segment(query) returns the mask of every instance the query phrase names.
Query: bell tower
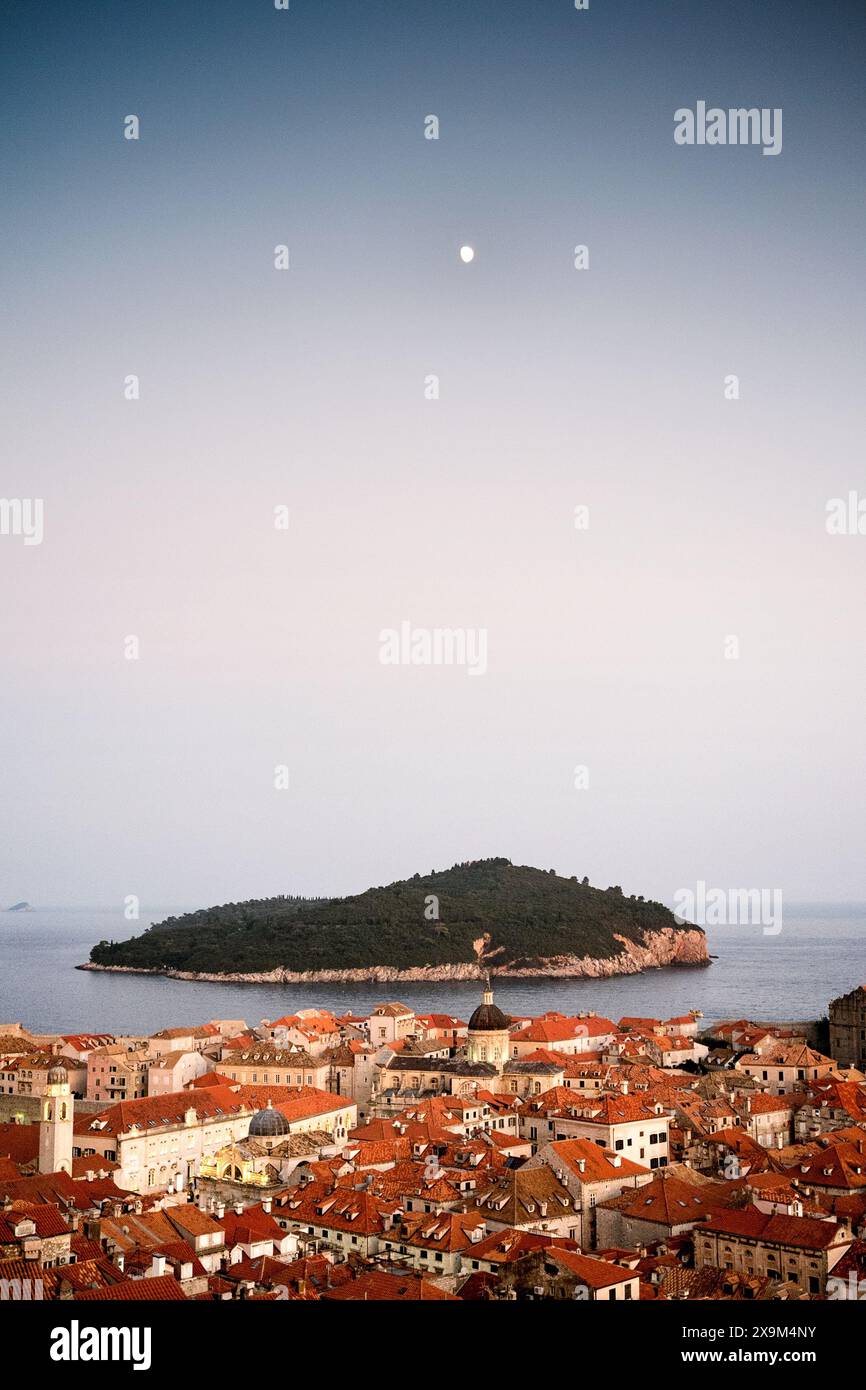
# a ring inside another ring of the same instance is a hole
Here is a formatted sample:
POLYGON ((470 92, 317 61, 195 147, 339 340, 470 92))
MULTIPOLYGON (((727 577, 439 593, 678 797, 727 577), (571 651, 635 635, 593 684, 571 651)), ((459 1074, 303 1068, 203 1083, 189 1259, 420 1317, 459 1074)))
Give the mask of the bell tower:
POLYGON ((63 1067, 56 1066, 49 1069, 45 1091, 42 1101, 39 1131, 39 1173, 47 1173, 63 1171, 72 1174, 73 1108, 67 1073, 63 1067))

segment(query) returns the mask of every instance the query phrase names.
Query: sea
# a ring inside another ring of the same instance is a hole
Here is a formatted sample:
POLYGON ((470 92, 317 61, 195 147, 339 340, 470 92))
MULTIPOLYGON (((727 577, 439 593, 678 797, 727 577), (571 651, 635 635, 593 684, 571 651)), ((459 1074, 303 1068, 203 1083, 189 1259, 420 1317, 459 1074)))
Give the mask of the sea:
MULTIPOLYGON (((91 946, 102 939, 122 940, 183 909, 166 906, 129 923, 116 908, 36 908, 22 912, 0 912, 0 1026, 18 1021, 35 1032, 151 1033, 163 1027, 202 1023, 211 1018, 243 1018, 251 1026, 310 1006, 363 1014, 382 999, 398 999, 416 1010, 444 1012, 466 1019, 479 999, 478 982, 270 985, 179 981, 162 977, 79 971, 75 966, 88 960, 91 946)), ((510 1014, 538 1014, 552 1009, 569 1015, 588 1010, 616 1019, 626 1015, 669 1017, 699 1009, 708 1024, 719 1019, 746 1017, 762 1021, 799 1021, 824 1017, 830 1000, 866 981, 866 903, 853 904, 785 904, 782 932, 772 935, 747 925, 708 928, 708 948, 714 958, 708 966, 673 967, 606 979, 499 979, 494 982, 497 1004, 510 1014)))

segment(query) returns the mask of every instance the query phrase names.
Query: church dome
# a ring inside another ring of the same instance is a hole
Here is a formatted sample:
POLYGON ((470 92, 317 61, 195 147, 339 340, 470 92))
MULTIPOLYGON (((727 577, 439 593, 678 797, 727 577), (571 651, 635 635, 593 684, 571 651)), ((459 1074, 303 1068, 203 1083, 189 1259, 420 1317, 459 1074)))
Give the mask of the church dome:
POLYGON ((509 1029, 511 1020, 493 1003, 483 1003, 475 1009, 469 1020, 468 1029, 474 1032, 481 1031, 500 1031, 509 1029))
POLYGON ((508 1031, 512 1020, 502 1012, 494 1003, 490 980, 488 975, 482 1003, 475 1010, 470 1018, 468 1027, 471 1032, 491 1031, 508 1031))
POLYGON ((57 1065, 53 1065, 49 1070, 47 1074, 47 1083, 50 1085, 63 1085, 68 1083, 68 1075, 66 1070, 63 1066, 57 1065))
POLYGON ((251 1119, 249 1131, 249 1137, 272 1138, 284 1136, 290 1134, 290 1127, 289 1122, 280 1110, 274 1109, 270 1100, 268 1100, 267 1107, 256 1112, 251 1119))

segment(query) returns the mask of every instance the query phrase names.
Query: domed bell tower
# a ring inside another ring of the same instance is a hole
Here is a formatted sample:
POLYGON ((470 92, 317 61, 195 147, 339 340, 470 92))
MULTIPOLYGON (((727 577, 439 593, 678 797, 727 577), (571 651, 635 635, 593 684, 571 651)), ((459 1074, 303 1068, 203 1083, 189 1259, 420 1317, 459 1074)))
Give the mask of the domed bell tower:
POLYGON ((59 1066, 52 1066, 48 1072, 46 1088, 42 1100, 39 1130, 39 1173, 50 1173, 62 1171, 72 1175, 73 1119, 73 1104, 66 1070, 59 1066))

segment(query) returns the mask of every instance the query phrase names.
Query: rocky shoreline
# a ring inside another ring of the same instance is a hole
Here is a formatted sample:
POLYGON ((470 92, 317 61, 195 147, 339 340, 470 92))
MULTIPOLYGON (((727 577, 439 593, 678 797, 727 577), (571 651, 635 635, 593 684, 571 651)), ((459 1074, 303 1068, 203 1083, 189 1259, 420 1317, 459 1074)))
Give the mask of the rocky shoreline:
MULTIPOLYGON (((675 929, 666 927, 652 934, 648 944, 640 945, 621 936, 616 937, 623 947, 621 953, 609 958, 562 956, 540 958, 528 966, 489 962, 491 974, 505 978, 605 978, 675 965, 710 965, 705 934, 699 929, 675 929)), ((341 970, 290 971, 282 968, 256 973, 202 973, 153 967, 108 966, 87 962, 75 969, 113 973, 154 975, 194 982, 269 984, 439 982, 482 979, 489 966, 482 962, 400 968, 384 966, 350 968, 341 970)))

